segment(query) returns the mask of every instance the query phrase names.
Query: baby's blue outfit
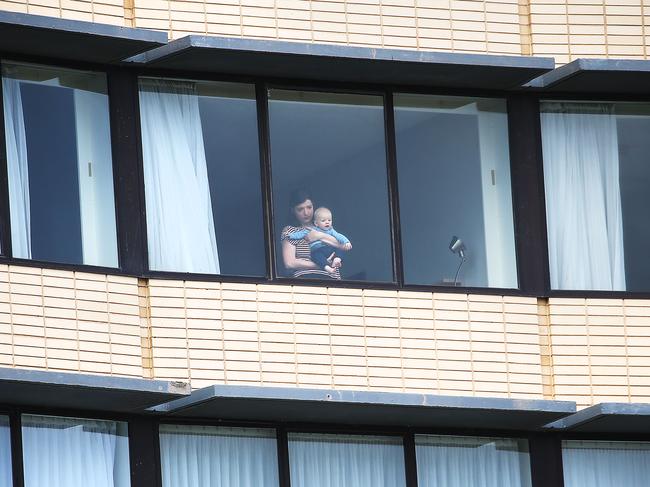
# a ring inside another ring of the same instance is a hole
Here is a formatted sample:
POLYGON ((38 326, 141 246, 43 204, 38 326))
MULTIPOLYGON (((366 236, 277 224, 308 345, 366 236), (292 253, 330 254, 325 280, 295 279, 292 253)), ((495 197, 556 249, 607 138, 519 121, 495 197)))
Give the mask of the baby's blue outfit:
MULTIPOLYGON (((310 256, 312 261, 322 269, 329 265, 328 259, 332 254, 336 252, 336 249, 330 245, 319 240, 310 243, 310 256)), ((287 235, 290 240, 302 240, 307 234, 313 230, 325 233, 334 237, 339 243, 344 244, 350 243, 350 240, 344 235, 339 233, 332 228, 325 230, 315 227, 307 227, 287 235)))
MULTIPOLYGON (((344 244, 350 243, 350 240, 344 235, 338 232, 333 228, 326 230, 316 227, 308 227, 289 234, 288 236, 290 240, 300 240, 307 236, 312 230, 318 231, 333 236, 339 243, 344 244)), ((316 249, 325 246, 329 245, 320 240, 315 241, 310 243, 311 250, 316 249)))

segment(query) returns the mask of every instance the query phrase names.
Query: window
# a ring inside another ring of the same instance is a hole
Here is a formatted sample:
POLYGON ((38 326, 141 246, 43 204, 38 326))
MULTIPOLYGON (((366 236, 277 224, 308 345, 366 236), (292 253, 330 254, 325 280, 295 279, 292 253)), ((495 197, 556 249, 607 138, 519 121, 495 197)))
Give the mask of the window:
POLYGON ((401 233, 405 284, 517 288, 517 280, 512 208, 506 103, 500 99, 465 98, 407 94, 396 94, 394 103, 401 233))
POLYGON ((644 442, 628 442, 584 441, 571 440, 562 442, 562 450, 564 481, 565 487, 644 487, 648 485, 648 478, 650 478, 650 443, 644 442))
POLYGON ((473 437, 415 435, 419 487, 531 487, 530 464, 527 443, 521 440, 473 437))
POLYGON ((296 433, 288 434, 291 486, 296 487, 338 487, 342 486, 359 487, 405 487, 405 474, 403 444, 400 437, 392 437, 296 433))
POLYGON ((160 449, 163 487, 275 487, 279 486, 277 451, 275 431, 270 429, 236 428, 205 426, 177 425, 160 425, 160 449))
POLYGON ((150 270, 232 275, 263 276, 266 272, 256 106, 254 85, 142 78, 140 82, 140 108, 147 222, 149 266, 150 270))
POLYGON ((23 64, 2 63, 2 81, 9 192, 12 248, 13 257, 63 263, 117 267, 118 263, 109 118, 106 78, 103 74, 23 64))
POLYGON ((12 471, 11 450, 9 418, 6 416, 0 416, 0 487, 12 487, 13 483, 12 476, 12 471))
POLYGON ((392 253, 390 232, 383 99, 379 96, 290 91, 273 89, 269 94, 269 107, 273 202, 278 275, 307 278, 342 278, 347 280, 385 282, 393 281, 392 253))
POLYGON ((126 423, 110 421, 43 416, 22 415, 22 438, 25 487, 59 486, 72 487, 130 487, 130 474, 127 427, 126 423))
POLYGON ((621 103, 559 102, 549 101, 541 104, 541 117, 551 289, 635 291, 647 291, 650 287, 650 260, 643 258, 650 243, 650 227, 645 216, 650 202, 650 166, 647 162, 647 155, 650 150, 650 104, 621 103))

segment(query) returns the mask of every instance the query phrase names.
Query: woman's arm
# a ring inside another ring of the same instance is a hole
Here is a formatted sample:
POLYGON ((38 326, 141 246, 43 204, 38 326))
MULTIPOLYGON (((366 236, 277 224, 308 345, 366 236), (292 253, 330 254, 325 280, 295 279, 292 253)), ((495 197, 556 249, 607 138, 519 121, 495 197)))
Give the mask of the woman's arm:
POLYGON ((318 269, 318 266, 310 260, 296 257, 296 247, 291 244, 289 240, 282 240, 282 257, 285 268, 291 270, 305 270, 318 269))
POLYGON ((309 243, 319 240, 332 247, 343 250, 347 250, 346 246, 338 241, 334 236, 315 230, 313 230, 304 237, 309 243))

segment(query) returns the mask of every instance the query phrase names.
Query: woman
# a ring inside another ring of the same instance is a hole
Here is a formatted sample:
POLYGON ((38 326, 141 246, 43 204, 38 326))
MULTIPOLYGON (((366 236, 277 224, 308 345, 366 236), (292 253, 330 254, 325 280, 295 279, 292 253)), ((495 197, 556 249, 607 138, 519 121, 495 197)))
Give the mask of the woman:
POLYGON ((290 205, 292 218, 295 219, 295 224, 284 227, 281 234, 282 256, 284 267, 291 273, 292 277, 300 277, 341 279, 339 268, 337 266, 334 273, 329 273, 319 268, 310 258, 310 242, 320 240, 337 249, 344 248, 334 237, 322 232, 312 230, 301 240, 290 240, 288 235, 301 229, 312 225, 314 210, 313 200, 307 191, 299 190, 291 195, 290 205))

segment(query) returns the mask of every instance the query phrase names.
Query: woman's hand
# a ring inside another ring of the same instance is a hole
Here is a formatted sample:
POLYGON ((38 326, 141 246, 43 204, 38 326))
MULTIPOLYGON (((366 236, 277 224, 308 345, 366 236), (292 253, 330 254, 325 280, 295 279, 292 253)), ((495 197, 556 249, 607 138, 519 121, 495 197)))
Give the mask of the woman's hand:
POLYGON ((323 232, 316 230, 312 230, 305 236, 305 240, 310 243, 320 240, 325 241, 325 243, 329 243, 326 240, 327 237, 331 237, 329 235, 323 232))

